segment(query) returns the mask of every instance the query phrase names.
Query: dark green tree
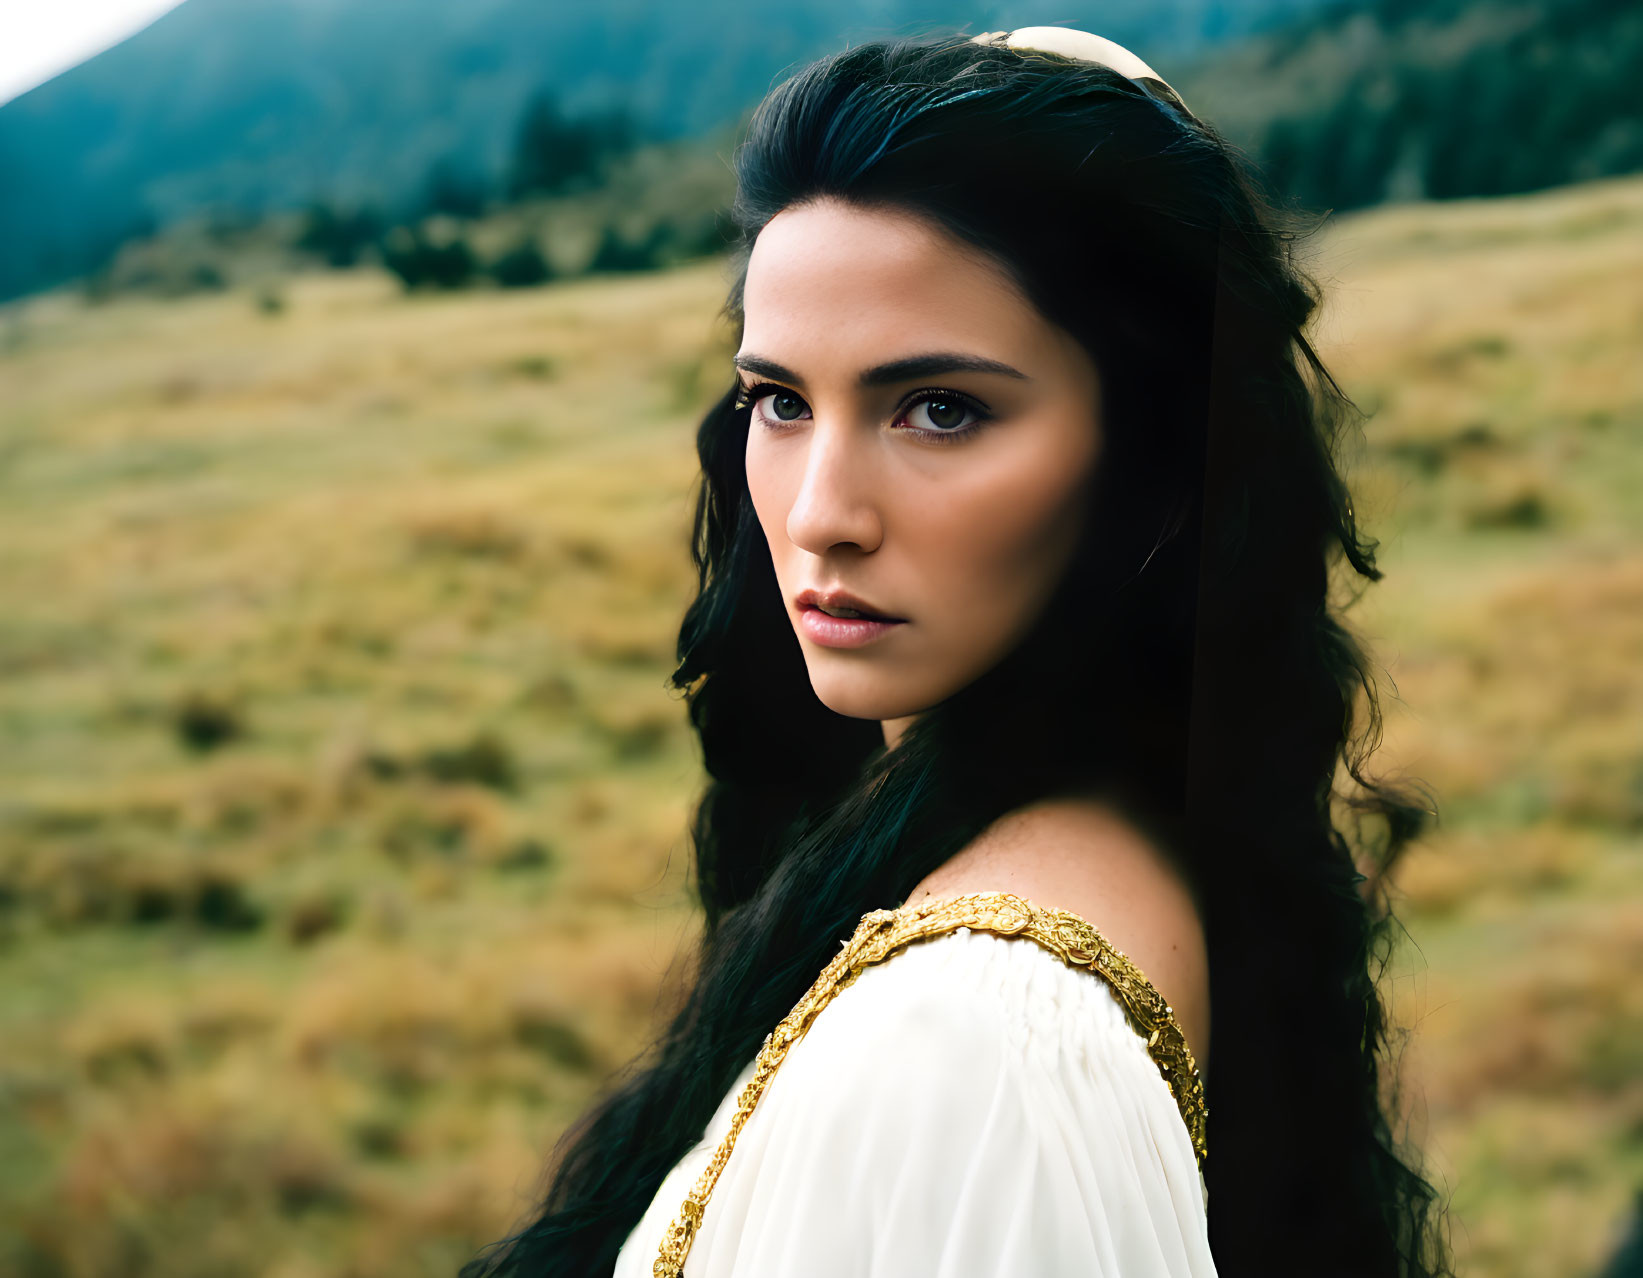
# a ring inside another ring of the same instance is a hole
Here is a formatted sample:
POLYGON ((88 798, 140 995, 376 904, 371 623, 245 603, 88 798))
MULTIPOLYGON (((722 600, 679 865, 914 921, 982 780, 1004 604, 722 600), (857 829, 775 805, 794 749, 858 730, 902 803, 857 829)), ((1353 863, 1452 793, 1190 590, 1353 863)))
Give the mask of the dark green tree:
POLYGON ((508 193, 513 199, 535 194, 551 195, 592 187, 601 183, 612 161, 633 151, 640 139, 639 127, 625 105, 574 118, 565 115, 554 92, 545 89, 532 97, 524 110, 517 130, 507 184, 508 193))
POLYGON ((431 165, 424 182, 420 211, 424 215, 445 214, 461 218, 475 218, 484 214, 490 195, 490 183, 471 168, 448 155, 437 160, 431 165))
POLYGON ((294 243, 299 250, 315 254, 333 268, 344 268, 354 265, 365 247, 377 241, 384 232, 383 219, 373 207, 365 206, 353 209, 339 209, 327 201, 314 201, 308 207, 300 230, 294 243))
POLYGON ((422 230, 400 227, 384 239, 382 247, 383 260, 388 269, 399 277, 407 291, 423 288, 455 289, 471 284, 478 270, 478 263, 466 240, 459 236, 440 242, 432 241, 422 230))
POLYGON ((490 274, 503 287, 530 287, 544 283, 553 278, 553 270, 534 239, 527 237, 518 241, 491 264, 490 274))
POLYGON ((606 223, 594 254, 587 267, 588 273, 618 273, 651 270, 663 264, 667 245, 670 239, 669 228, 663 223, 659 222, 652 225, 646 234, 637 238, 626 235, 612 223, 606 223))

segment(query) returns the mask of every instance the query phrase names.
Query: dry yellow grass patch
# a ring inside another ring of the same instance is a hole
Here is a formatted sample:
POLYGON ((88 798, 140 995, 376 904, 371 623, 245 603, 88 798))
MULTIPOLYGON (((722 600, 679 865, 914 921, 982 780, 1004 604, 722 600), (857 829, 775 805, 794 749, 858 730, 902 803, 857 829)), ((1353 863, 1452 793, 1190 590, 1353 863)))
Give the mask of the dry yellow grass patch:
MULTIPOLYGON (((646 278, 574 281, 537 290, 409 298, 372 273, 292 278, 274 316, 244 293, 88 307, 69 296, 35 299, 0 313, 0 563, 9 605, 0 620, 0 746, 9 764, 0 822, 0 1092, 16 1101, 0 1122, 0 1269, 102 1278, 449 1274, 523 1210, 551 1141, 635 1050, 687 976, 686 813, 701 776, 679 699, 663 687, 692 580, 687 550, 697 416, 730 380, 720 264, 646 278)), ((1378 768, 1423 776, 1439 795, 1444 824, 1407 859, 1396 882, 1412 937, 1392 986, 1395 1018, 1418 1031, 1406 1062, 1469 1274, 1507 1278, 1590 1271, 1627 1204, 1643 1128, 1643 1011, 1634 992, 1643 883, 1643 411, 1643 183, 1631 180, 1512 200, 1382 210, 1341 220, 1317 245, 1331 299, 1319 329, 1324 356, 1371 415, 1350 474, 1389 576, 1351 614, 1397 683, 1378 768)))

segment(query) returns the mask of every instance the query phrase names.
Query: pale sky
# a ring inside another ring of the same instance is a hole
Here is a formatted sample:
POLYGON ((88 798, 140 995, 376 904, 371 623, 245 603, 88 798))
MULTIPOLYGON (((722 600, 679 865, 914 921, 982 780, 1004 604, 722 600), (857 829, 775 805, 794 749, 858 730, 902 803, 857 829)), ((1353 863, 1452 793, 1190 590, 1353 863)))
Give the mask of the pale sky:
POLYGON ((0 0, 0 103, 4 103, 124 39, 182 1, 177 0, 0 0))

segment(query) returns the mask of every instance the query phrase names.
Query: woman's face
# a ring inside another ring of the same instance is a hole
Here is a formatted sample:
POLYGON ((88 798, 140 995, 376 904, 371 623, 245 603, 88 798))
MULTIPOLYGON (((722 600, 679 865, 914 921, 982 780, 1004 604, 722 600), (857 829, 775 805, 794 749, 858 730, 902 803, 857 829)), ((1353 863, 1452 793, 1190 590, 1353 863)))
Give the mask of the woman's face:
POLYGON ((882 720, 891 746, 913 717, 961 689, 1000 661, 1030 629, 1062 576, 1083 526, 1086 489, 1100 450, 1099 381, 1092 359, 1070 335, 1044 318, 991 259, 920 216, 825 199, 779 212, 758 235, 747 268, 738 374, 753 403, 745 453, 750 496, 768 541, 778 582, 818 699, 838 714, 882 720), (803 592, 848 592, 895 624, 836 622, 799 598, 803 592))

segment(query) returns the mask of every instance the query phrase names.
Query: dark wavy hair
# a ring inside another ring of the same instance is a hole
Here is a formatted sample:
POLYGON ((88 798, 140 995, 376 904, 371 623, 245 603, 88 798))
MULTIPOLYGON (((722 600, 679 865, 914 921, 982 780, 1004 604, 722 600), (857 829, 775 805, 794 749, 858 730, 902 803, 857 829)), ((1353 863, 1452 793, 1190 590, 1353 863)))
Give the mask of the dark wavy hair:
POLYGON ((925 713, 887 750, 879 723, 836 715, 814 696, 747 490, 743 456, 749 419, 729 385, 701 422, 693 556, 700 588, 681 625, 673 686, 684 691, 710 779, 692 815, 694 866, 705 923, 691 986, 648 1053, 559 1141, 534 1218, 468 1262, 460 1275, 604 1275, 671 1167, 695 1142, 737 1074, 869 910, 901 904, 914 885, 1006 812, 1051 794, 1101 795, 1182 863, 1203 913, 1210 961, 1214 1064, 1207 1072, 1209 1235, 1221 1275, 1451 1275, 1437 1194, 1394 1122, 1400 1109, 1395 1039, 1377 990, 1393 946, 1387 870, 1436 813, 1423 786, 1364 775, 1382 729, 1374 668, 1332 599, 1332 569, 1378 581, 1374 542, 1359 535, 1338 452, 1357 411, 1302 333, 1321 296, 1294 253, 1299 218, 1264 190, 1254 167, 1210 126, 1163 96, 1101 65, 940 35, 875 40, 808 64, 765 97, 735 155, 739 269, 724 311, 739 333, 748 252, 777 212, 817 198, 916 213, 993 256, 1043 314, 1083 343, 1100 369, 1105 448, 1090 488, 1085 538, 1035 629, 991 670, 925 713))

